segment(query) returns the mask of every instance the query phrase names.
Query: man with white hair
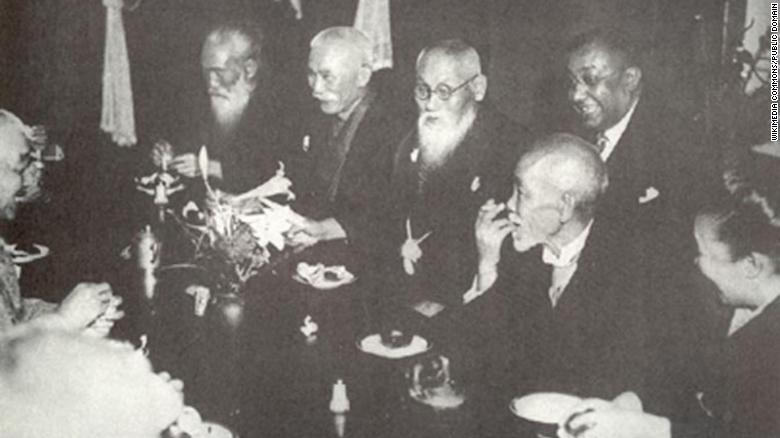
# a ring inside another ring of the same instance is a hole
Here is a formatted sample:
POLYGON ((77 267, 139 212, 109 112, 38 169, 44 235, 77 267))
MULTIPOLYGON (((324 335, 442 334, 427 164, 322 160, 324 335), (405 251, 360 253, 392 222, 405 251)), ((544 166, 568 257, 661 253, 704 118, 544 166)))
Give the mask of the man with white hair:
MULTIPOLYGON (((97 335, 107 335, 116 320, 123 316, 123 312, 116 311, 116 307, 121 303, 121 298, 113 296, 110 286, 106 283, 81 283, 70 292, 59 305, 34 298, 22 298, 19 286, 19 269, 15 263, 14 249, 0 237, 0 334, 17 324, 30 323, 41 326, 75 331, 84 330, 97 335)), ((9 221, 15 219, 18 201, 25 199, 20 195, 37 191, 38 177, 31 177, 30 168, 37 165, 26 136, 28 129, 16 116, 6 110, 0 110, 0 220, 9 221)))
POLYGON ((476 261, 472 227, 479 206, 491 197, 507 198, 511 187, 511 167, 515 160, 513 145, 522 144, 527 134, 485 102, 488 80, 482 71, 480 57, 474 48, 461 39, 442 40, 423 49, 417 58, 414 96, 418 109, 417 125, 400 144, 394 157, 391 190, 386 218, 389 247, 387 252, 388 279, 394 290, 410 294, 402 299, 429 309, 422 311, 429 316, 444 305, 459 303, 459 293, 468 287, 476 261))
MULTIPOLYGON (((264 51, 264 36, 262 31, 254 22, 234 21, 216 25, 208 34, 204 42, 201 54, 201 68, 206 83, 210 106, 209 115, 199 123, 198 128, 184 133, 181 146, 173 144, 176 154, 169 164, 171 169, 188 178, 200 177, 197 154, 202 144, 207 147, 209 154, 208 173, 215 187, 235 194, 254 188, 272 176, 278 165, 281 125, 268 82, 269 69, 264 51)), ((170 146, 165 142, 159 142, 153 150, 153 161, 159 165, 162 156, 170 146)))
POLYGON ((517 391, 509 396, 535 391, 558 391, 586 397, 597 396, 612 398, 627 390, 641 391, 645 374, 644 317, 642 303, 641 259, 632 255, 630 241, 619 231, 600 221, 596 206, 607 187, 606 167, 592 145, 577 137, 565 133, 540 138, 520 160, 515 171, 515 191, 505 204, 490 200, 480 209, 475 228, 479 256, 478 271, 472 287, 462 298, 467 304, 453 320, 460 333, 467 333, 472 347, 478 350, 494 349, 484 355, 495 372, 510 374, 517 391), (501 215, 507 209, 508 216, 501 215))
POLYGON ((302 160, 298 168, 298 178, 293 177, 300 200, 300 209, 308 218, 292 238, 295 243, 304 244, 345 239, 356 248, 366 249, 372 245, 369 237, 376 212, 375 206, 388 188, 391 150, 399 141, 398 119, 392 116, 386 103, 371 83, 373 51, 370 41, 363 33, 353 27, 331 27, 320 32, 311 41, 308 62, 308 79, 312 94, 320 110, 309 124, 301 141, 300 152, 302 160))

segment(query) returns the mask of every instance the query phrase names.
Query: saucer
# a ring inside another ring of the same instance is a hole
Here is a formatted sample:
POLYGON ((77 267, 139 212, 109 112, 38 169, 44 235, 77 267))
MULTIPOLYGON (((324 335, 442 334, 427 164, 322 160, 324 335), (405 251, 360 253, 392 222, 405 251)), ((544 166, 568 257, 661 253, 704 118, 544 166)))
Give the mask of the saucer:
POLYGON ((37 244, 33 244, 33 246, 37 252, 29 252, 22 250, 15 249, 15 245, 10 248, 12 248, 11 253, 12 260, 14 264, 23 264, 27 263, 46 257, 50 253, 50 249, 43 245, 37 244))
POLYGON ((338 266, 325 266, 321 263, 313 265, 303 262, 297 265, 296 271, 291 277, 295 281, 319 290, 331 290, 354 282, 357 278, 342 265, 338 266), (336 277, 333 279, 328 279, 325 275, 330 275, 336 277))
POLYGON ((582 402, 581 398, 571 395, 561 393, 547 392, 529 394, 512 400, 509 407, 514 414, 519 417, 532 422, 554 425, 559 424, 567 419, 566 417, 570 412, 578 403, 582 402))
POLYGON ((362 351, 366 353, 385 358, 393 359, 397 359, 409 357, 429 351, 433 344, 418 335, 413 335, 411 342, 407 345, 402 347, 394 348, 382 344, 380 334, 373 334, 364 338, 357 343, 358 348, 362 351))

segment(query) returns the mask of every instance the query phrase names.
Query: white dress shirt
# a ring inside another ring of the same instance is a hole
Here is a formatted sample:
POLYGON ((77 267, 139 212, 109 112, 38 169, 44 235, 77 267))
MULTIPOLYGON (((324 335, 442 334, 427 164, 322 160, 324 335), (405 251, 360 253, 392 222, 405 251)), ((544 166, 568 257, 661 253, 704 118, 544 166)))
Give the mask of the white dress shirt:
MULTIPOLYGON (((560 297, 576 271, 579 257, 586 243, 593 221, 591 220, 585 228, 577 237, 561 248, 557 256, 549 247, 545 246, 542 253, 542 259, 544 263, 553 266, 552 273, 551 285, 548 291, 552 306, 555 307, 560 297)), ((478 286, 477 276, 475 276, 470 289, 463 294, 463 303, 467 304, 483 294, 489 287, 479 289, 478 286)))
POLYGON ((593 221, 591 221, 584 230, 573 240, 562 247, 559 254, 555 255, 549 247, 545 246, 542 254, 542 260, 553 267, 551 283, 548 293, 552 306, 555 307, 558 301, 571 280, 576 271, 580 255, 586 243, 593 221))
POLYGON ((639 99, 636 99, 631 106, 629 110, 616 124, 600 133, 598 134, 599 142, 604 141, 604 146, 600 153, 602 159, 605 163, 612 153, 627 128, 637 105, 639 99))

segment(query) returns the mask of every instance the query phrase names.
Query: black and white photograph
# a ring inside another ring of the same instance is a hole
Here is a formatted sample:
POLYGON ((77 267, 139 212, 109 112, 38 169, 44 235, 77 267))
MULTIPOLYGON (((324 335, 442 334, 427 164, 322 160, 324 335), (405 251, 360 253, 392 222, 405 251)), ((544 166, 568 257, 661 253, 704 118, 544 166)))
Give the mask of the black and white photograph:
POLYGON ((0 0, 0 438, 780 438, 780 58, 780 4, 770 0, 0 0))

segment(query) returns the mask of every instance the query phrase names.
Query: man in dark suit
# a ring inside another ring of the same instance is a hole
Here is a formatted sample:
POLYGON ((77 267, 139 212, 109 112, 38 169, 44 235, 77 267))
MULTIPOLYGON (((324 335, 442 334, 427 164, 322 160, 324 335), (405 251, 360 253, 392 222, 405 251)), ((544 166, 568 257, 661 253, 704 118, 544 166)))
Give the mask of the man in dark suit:
MULTIPOLYGON (((653 279, 652 291, 646 290, 644 299, 649 319, 650 342, 659 362, 670 369, 664 371, 660 365, 657 379, 666 380, 665 375, 678 375, 674 368, 684 368, 708 334, 706 328, 714 323, 715 316, 703 313, 701 309, 715 307, 715 303, 706 303, 715 296, 689 263, 696 251, 690 232, 693 215, 706 200, 717 193, 716 154, 703 148, 684 118, 665 105, 658 93, 651 93, 644 77, 639 51, 626 33, 616 29, 600 29, 577 36, 568 49, 566 61, 569 79, 568 99, 578 118, 577 130, 586 138, 592 138, 608 168, 610 184, 600 206, 599 217, 630 237, 628 243, 643 260, 644 277, 653 279), (699 294, 687 293, 693 287, 699 294)), ((672 391, 677 384, 659 380, 653 387, 668 386, 672 391)))
MULTIPOLYGON (((275 104, 270 92, 267 75, 268 71, 263 50, 264 36, 260 28, 250 22, 236 21, 217 25, 209 33, 204 42, 201 55, 201 67, 206 82, 210 105, 210 110, 206 116, 199 119, 197 127, 186 132, 175 142, 176 153, 169 165, 171 169, 188 178, 200 177, 197 155, 201 145, 206 145, 209 155, 208 172, 214 186, 230 193, 240 193, 256 187, 272 176, 278 167, 279 154, 277 149, 280 145, 282 133, 275 104)), ((159 165, 162 155, 169 146, 164 141, 153 148, 152 159, 159 165)))
POLYGON ((657 93, 651 94, 646 90, 639 50, 626 34, 616 29, 601 29, 580 35, 574 39, 567 51, 568 99, 578 119, 577 133, 596 144, 602 157, 607 164, 610 176, 610 187, 602 203, 605 209, 624 216, 641 211, 646 215, 649 207, 663 204, 663 208, 687 215, 696 211, 702 198, 714 183, 715 152, 703 150, 692 134, 693 130, 685 124, 685 119, 663 103, 657 93))
POLYGON ((417 59, 417 83, 414 97, 418 107, 417 125, 400 144, 394 157, 390 196, 385 217, 387 244, 385 266, 388 270, 387 295, 401 294, 429 316, 443 305, 460 304, 460 295, 472 279, 476 258, 472 228, 479 206, 490 197, 506 198, 511 188, 511 174, 516 155, 512 145, 521 144, 527 135, 523 129, 516 125, 485 102, 488 80, 482 72, 479 54, 463 40, 441 40, 422 50, 417 59))
POLYGON ((515 192, 506 204, 497 204, 490 200, 481 208, 475 225, 480 267, 471 289, 463 295, 465 305, 461 311, 446 316, 462 342, 480 358, 489 385, 504 398, 534 391, 559 391, 585 396, 613 397, 625 390, 643 388, 645 360, 644 321, 639 290, 642 284, 634 269, 640 261, 633 255, 624 235, 601 220, 596 212, 597 204, 607 187, 606 168, 592 145, 577 137, 566 134, 557 134, 540 139, 520 160, 515 171, 515 192), (511 233, 510 245, 503 245, 511 233))
POLYGON ((398 141, 397 119, 393 117, 382 98, 371 85, 373 52, 370 42, 363 33, 351 27, 334 27, 323 30, 312 39, 309 60, 309 84, 321 112, 314 117, 301 141, 296 172, 293 176, 301 212, 309 218, 292 238, 295 244, 310 245, 321 242, 345 239, 354 247, 365 249, 370 246, 373 234, 371 229, 376 211, 374 207, 386 191, 389 179, 391 149, 398 141))

